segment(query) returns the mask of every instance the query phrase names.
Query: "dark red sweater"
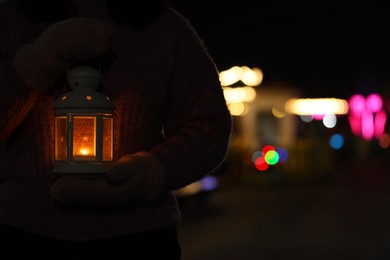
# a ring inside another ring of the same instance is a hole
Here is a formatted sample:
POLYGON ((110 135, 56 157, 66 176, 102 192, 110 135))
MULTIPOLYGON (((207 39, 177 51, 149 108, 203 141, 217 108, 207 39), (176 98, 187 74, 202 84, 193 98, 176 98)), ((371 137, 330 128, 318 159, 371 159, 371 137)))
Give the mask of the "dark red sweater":
MULTIPOLYGON (((171 8, 145 31, 135 32, 124 26, 117 25, 112 48, 118 57, 103 76, 102 91, 115 103, 114 126, 114 159, 142 150, 152 152, 164 165, 167 176, 163 192, 154 200, 146 202, 134 202, 121 208, 104 210, 66 209, 55 205, 49 193, 54 177, 52 172, 54 146, 53 101, 66 91, 66 85, 60 80, 47 92, 39 93, 25 89, 17 77, 12 65, 13 57, 19 48, 34 41, 50 24, 33 24, 21 11, 15 10, 13 3, 0 4, 0 145, 6 145, 5 151, 0 150, 0 178, 5 180, 0 186, 0 222, 38 233, 60 238, 78 240, 126 234, 175 224, 181 219, 173 191, 198 180, 218 167, 225 157, 228 146, 231 120, 219 81, 216 67, 194 30, 184 18, 171 8)), ((100 12, 84 15, 99 18, 100 12)), ((79 13, 83 15, 83 5, 79 6, 79 13)), ((84 10, 92 10, 87 5, 84 10)))

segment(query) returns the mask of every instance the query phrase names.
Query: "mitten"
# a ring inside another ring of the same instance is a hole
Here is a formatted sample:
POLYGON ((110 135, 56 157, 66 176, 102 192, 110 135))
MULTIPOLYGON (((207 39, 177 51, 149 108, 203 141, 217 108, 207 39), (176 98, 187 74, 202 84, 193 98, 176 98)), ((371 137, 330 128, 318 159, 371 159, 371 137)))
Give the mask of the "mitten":
POLYGON ((19 76, 27 87, 42 90, 46 90, 52 86, 57 77, 65 73, 69 62, 73 60, 94 58, 100 56, 109 48, 114 31, 111 26, 100 21, 88 18, 77 17, 79 18, 71 18, 54 24, 47 28, 34 42, 19 49, 14 58, 14 66, 19 76))
POLYGON ((134 154, 124 156, 109 167, 106 173, 106 178, 85 179, 70 177, 63 177, 56 181, 50 190, 52 197, 59 201, 67 203, 86 204, 95 206, 104 205, 120 205, 125 204, 133 200, 150 200, 156 197, 162 190, 165 183, 165 171, 160 161, 152 153, 146 152, 139 152, 134 154))

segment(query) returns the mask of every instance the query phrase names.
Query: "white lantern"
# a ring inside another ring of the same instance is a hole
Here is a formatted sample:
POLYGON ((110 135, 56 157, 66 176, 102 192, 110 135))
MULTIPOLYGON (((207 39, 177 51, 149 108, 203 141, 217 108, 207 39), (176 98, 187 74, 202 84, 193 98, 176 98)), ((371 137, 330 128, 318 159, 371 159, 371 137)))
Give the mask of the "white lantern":
POLYGON ((55 125, 55 136, 54 167, 53 172, 63 176, 91 177, 104 174, 107 165, 113 161, 113 112, 115 107, 108 97, 100 93, 95 91, 98 87, 102 77, 99 71, 91 67, 85 66, 81 66, 73 69, 68 72, 67 77, 68 83, 73 91, 64 94, 54 103, 55 125))

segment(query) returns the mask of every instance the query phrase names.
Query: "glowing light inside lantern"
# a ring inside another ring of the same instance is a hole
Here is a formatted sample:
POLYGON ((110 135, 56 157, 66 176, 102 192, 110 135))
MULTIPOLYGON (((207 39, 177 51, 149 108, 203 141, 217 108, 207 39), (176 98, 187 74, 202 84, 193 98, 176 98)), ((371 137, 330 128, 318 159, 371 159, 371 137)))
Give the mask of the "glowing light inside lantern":
POLYGON ((80 149, 80 154, 85 155, 89 155, 89 151, 86 149, 80 149))
POLYGON ((80 66, 72 69, 66 75, 67 81, 69 86, 72 90, 61 97, 54 102, 53 107, 55 118, 55 155, 54 166, 52 172, 61 176, 73 176, 82 177, 86 175, 91 176, 102 177, 106 171, 106 166, 110 164, 113 160, 113 113, 116 106, 103 94, 95 91, 99 87, 102 76, 100 72, 93 68, 88 66, 80 66))
POLYGON ((96 138, 95 134, 96 122, 96 117, 74 116, 73 133, 73 155, 74 159, 79 160, 95 160, 96 156, 96 138))

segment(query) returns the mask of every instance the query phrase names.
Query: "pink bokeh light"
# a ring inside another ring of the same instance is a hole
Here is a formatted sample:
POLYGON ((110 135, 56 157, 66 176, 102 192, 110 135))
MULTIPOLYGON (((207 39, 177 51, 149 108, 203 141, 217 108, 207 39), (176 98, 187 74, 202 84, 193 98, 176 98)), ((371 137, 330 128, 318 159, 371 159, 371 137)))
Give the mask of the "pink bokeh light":
POLYGON ((377 113, 377 112, 381 111, 382 107, 382 99, 380 95, 376 93, 371 93, 373 94, 368 95, 365 101, 366 101, 366 109, 371 112, 373 113, 377 113))
POLYGON ((365 112, 365 98, 363 95, 359 94, 354 94, 349 100, 350 113, 361 115, 364 110, 365 112))
POLYGON ((376 138, 378 139, 383 135, 385 128, 387 117, 386 112, 383 110, 382 110, 376 114, 375 117, 375 125, 374 130, 375 128, 375 133, 374 133, 376 138))
POLYGON ((357 136, 362 136, 364 140, 369 141, 374 138, 379 138, 383 135, 385 128, 387 118, 386 113, 382 108, 383 104, 382 97, 377 93, 373 93, 365 97, 360 94, 356 94, 351 97, 348 102, 349 103, 350 111, 348 117, 351 129, 353 134, 357 136))

